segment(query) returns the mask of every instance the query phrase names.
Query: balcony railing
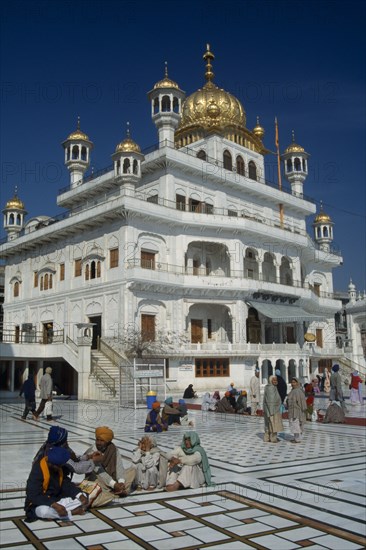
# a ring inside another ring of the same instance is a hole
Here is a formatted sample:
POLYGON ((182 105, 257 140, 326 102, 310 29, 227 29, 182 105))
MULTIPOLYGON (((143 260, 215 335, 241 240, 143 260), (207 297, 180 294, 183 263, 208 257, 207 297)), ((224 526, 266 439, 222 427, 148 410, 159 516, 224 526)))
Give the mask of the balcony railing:
POLYGON ((0 335, 2 343, 23 344, 42 344, 46 345, 53 344, 59 344, 64 342, 64 330, 56 330, 52 332, 52 334, 41 331, 36 331, 24 332, 22 331, 18 333, 13 330, 3 330, 0 335))
POLYGON ((202 278, 207 278, 208 284, 211 278, 226 278, 249 281, 259 281, 263 283, 268 283, 297 288, 301 288, 305 290, 311 290, 316 297, 332 299, 336 299, 333 292, 324 292, 317 289, 315 292, 312 286, 308 283, 296 280, 291 280, 291 282, 287 279, 268 276, 254 272, 251 277, 245 277, 243 270, 231 270, 226 267, 218 268, 215 270, 208 270, 204 267, 187 267, 156 261, 137 258, 126 261, 126 269, 141 268, 141 269, 187 276, 196 276, 202 278))

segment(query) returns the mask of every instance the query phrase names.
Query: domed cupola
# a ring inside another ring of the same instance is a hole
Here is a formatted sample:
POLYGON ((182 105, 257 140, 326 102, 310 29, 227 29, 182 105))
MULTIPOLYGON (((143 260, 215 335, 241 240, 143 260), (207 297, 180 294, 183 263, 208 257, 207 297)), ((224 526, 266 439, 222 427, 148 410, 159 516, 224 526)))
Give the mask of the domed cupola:
POLYGON ((310 155, 305 151, 303 147, 295 143, 295 138, 294 131, 292 131, 292 142, 285 150, 281 157, 284 163, 285 169, 285 176, 291 185, 292 194, 301 197, 303 196, 303 184, 308 174, 308 165, 307 161, 310 155))
POLYGON ((330 245, 333 240, 333 226, 334 224, 331 219, 330 216, 323 211, 322 203, 321 202, 320 212, 316 216, 313 224, 315 241, 319 244, 321 249, 325 251, 330 251, 330 245))
POLYGON ((166 146, 174 147, 174 133, 180 120, 181 114, 182 102, 185 96, 185 92, 180 89, 177 83, 170 79, 168 75, 167 62, 165 62, 165 73, 164 78, 156 83, 153 88, 148 94, 148 97, 151 102, 151 113, 152 119, 158 129, 159 143, 159 147, 166 146))
POLYGON ((93 148, 93 144, 89 139, 89 138, 80 128, 80 117, 78 117, 77 129, 69 135, 67 139, 62 144, 65 151, 65 163, 70 173, 70 179, 71 187, 74 187, 82 183, 84 174, 90 163, 90 152, 93 148))
POLYGON ((253 129, 253 134, 255 135, 262 141, 265 134, 265 130, 264 129, 259 123, 259 118, 257 115, 257 123, 255 127, 253 129))
POLYGON ((15 189, 14 197, 7 202, 3 211, 4 217, 3 224, 4 228, 8 235, 9 240, 16 238, 24 227, 24 218, 27 213, 24 204, 17 195, 17 186, 15 189))
POLYGON ((211 134, 217 134, 229 140, 259 152, 265 152, 261 139, 255 132, 249 131, 246 127, 246 113, 240 101, 233 95, 218 86, 213 82, 214 76, 212 62, 215 57, 207 43, 207 50, 203 56, 206 66, 205 76, 206 84, 188 97, 183 103, 181 120, 175 134, 176 146, 182 147, 199 140, 211 134))
POLYGON ((119 182, 123 184, 125 189, 129 189, 133 192, 137 182, 141 177, 141 162, 145 159, 138 144, 131 138, 130 134, 129 123, 127 123, 127 127, 126 138, 118 144, 112 157, 114 164, 114 171, 115 177, 119 182))

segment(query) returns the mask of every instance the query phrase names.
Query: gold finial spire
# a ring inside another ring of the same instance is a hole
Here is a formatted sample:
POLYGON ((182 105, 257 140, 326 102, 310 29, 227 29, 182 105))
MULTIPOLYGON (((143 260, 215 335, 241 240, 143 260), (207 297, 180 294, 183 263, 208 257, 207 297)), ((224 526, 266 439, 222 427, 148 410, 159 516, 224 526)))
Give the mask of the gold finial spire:
POLYGON ((165 61, 165 77, 168 78, 168 63, 169 62, 165 61))
POLYGON ((207 43, 206 48, 207 48, 205 53, 202 58, 206 61, 206 68, 205 77, 208 82, 212 81, 214 77, 214 74, 212 70, 212 66, 211 61, 215 58, 214 54, 210 51, 210 45, 208 44, 207 43))
POLYGON ((18 188, 16 184, 15 187, 14 196, 17 197, 18 193, 18 188))
POLYGON ((292 142, 295 143, 295 132, 296 131, 292 130, 292 142))
POLYGON ((259 116, 256 117, 257 123, 258 126, 259 124, 259 116))
POLYGON ((130 138, 130 124, 127 120, 126 126, 127 126, 126 132, 127 138, 130 138))
POLYGON ((77 119, 77 130, 80 130, 80 116, 78 116, 77 119))

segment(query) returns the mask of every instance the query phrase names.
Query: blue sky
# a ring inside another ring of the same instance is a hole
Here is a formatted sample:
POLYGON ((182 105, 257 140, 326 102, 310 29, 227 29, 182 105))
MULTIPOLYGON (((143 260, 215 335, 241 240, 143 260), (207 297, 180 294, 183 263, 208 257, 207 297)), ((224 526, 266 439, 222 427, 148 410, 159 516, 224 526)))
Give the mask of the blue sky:
MULTIPOLYGON (((108 166, 117 143, 125 137, 126 121, 130 121, 132 137, 144 148, 157 142, 157 134, 150 117, 150 107, 146 94, 164 74, 164 60, 168 62, 169 74, 189 95, 204 83, 204 64, 202 60, 206 42, 210 43, 216 58, 214 62, 215 82, 238 97, 245 108, 248 128, 254 128, 257 114, 266 131, 264 142, 269 149, 274 150, 274 117, 278 116, 281 152, 291 141, 291 130, 295 130, 296 141, 309 153, 309 176, 304 185, 304 193, 322 204, 334 223, 334 243, 342 252, 345 264, 334 271, 335 290, 346 290, 350 276, 361 292, 365 287, 365 215, 365 4, 357 1, 250 1, 154 2, 98 0, 29 1, 2 2, 1 50, 1 207, 13 196, 15 185, 30 217, 41 214, 54 215, 63 212, 55 205, 59 189, 69 184, 68 172, 64 166, 61 143, 76 126, 77 115, 81 116, 81 127, 94 143, 92 165, 95 170, 108 166)), ((276 180, 273 159, 268 156, 267 179, 276 180)))

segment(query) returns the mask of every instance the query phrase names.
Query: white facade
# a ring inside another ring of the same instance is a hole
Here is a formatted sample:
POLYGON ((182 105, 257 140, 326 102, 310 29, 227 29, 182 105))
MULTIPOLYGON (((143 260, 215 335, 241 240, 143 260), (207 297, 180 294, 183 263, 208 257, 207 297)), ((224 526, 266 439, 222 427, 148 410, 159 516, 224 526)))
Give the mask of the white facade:
MULTIPOLYGON (((126 325, 168 336, 169 346, 161 354, 169 359, 168 383, 171 389, 180 389, 193 382, 196 389, 222 389, 233 379, 238 387, 247 387, 256 364, 262 368, 262 380, 267 379, 277 361, 286 377, 296 374, 306 379, 311 365, 336 357, 334 314, 342 306, 333 296, 332 269, 341 264, 342 258, 331 249, 331 237, 326 247, 306 233, 306 217, 316 214, 315 204, 303 196, 309 155, 293 142, 285 151, 286 175, 296 169, 296 158, 301 164, 298 177, 288 177, 292 189, 280 190, 266 182, 262 128, 247 129, 239 101, 213 84, 210 69, 213 55, 207 51, 206 86, 185 100, 183 91, 166 75, 149 94, 152 104, 152 118, 158 129, 159 147, 143 154, 129 136, 118 145, 113 156, 114 168, 84 178, 93 143, 79 128, 65 140, 65 163, 70 173, 70 185, 58 195, 57 204, 68 209, 62 219, 39 217, 27 222, 1 246, 1 257, 6 258, 3 357, 12 362, 26 358, 66 361, 79 375, 79 397, 94 396, 88 376, 90 347, 81 351, 77 346, 82 340, 81 323, 95 323, 94 332, 110 343, 122 339, 126 325), (309 345, 303 337, 310 332, 316 336, 316 344, 309 345), (51 328, 54 336, 47 339, 47 326, 51 328), (195 110, 202 93, 201 111, 195 110), (72 147, 76 147, 76 158, 72 160, 72 147), (61 334, 59 344, 52 341, 61 334)), ((4 211, 7 225, 13 203, 9 201, 4 211)))

